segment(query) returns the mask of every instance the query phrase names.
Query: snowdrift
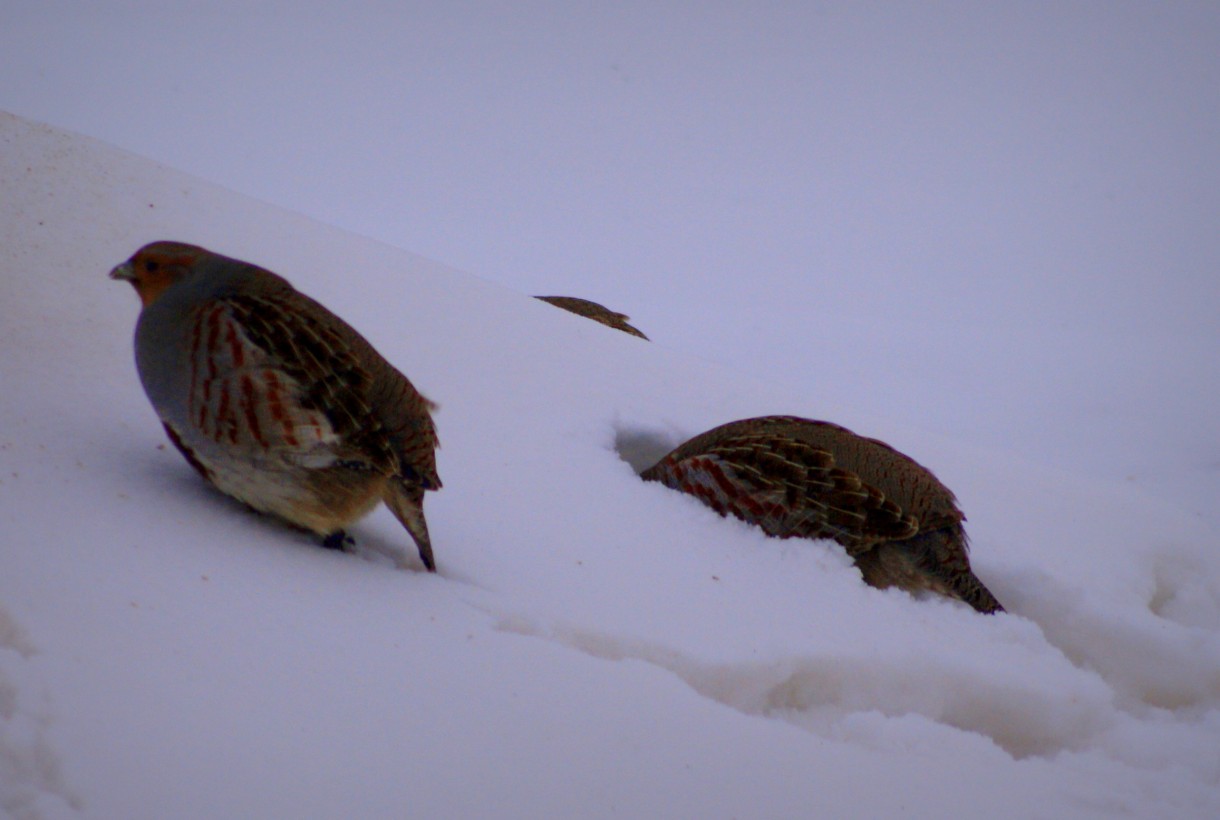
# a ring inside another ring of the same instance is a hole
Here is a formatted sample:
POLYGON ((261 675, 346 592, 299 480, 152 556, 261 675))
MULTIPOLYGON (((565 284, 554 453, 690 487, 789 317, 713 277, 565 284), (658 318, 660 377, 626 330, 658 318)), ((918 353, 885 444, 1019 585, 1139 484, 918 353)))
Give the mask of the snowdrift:
POLYGON ((850 418, 819 402, 816 384, 768 384, 626 335, 434 262, 238 195, 87 139, 0 114, 0 807, 16 817, 638 816, 695 817, 889 816, 1218 816, 1220 809, 1220 567, 1214 531, 1121 483, 1103 484, 1026 462, 1019 452, 970 449, 884 416, 850 418), (188 240, 275 270, 352 323, 439 405, 441 490, 426 501, 440 575, 396 571, 381 554, 407 537, 384 509, 352 529, 360 552, 341 556, 210 491, 168 445, 136 379, 130 347, 137 300, 105 273, 147 240, 188 240), (637 480, 632 466, 717 423, 771 412, 829 419, 889 442, 931 468, 957 493, 967 514, 975 569, 1010 612, 986 618, 959 604, 867 588, 835 543, 777 541, 669 490, 637 480))

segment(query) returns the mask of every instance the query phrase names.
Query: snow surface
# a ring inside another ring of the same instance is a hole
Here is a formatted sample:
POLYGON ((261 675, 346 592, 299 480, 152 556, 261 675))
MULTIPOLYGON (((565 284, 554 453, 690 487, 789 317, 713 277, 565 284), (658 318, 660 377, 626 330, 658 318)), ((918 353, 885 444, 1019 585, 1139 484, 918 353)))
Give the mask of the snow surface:
POLYGON ((243 193, 453 265, 525 293, 572 293, 628 312, 653 340, 774 381, 815 389, 823 412, 851 426, 870 426, 876 414, 1099 479, 1119 477, 1220 526, 1220 430, 1213 408, 1220 399, 1220 230, 1220 3, 1128 0, 986 3, 973 0, 768 3, 498 0, 162 3, 145 0, 14 0, 0 5, 0 110, 86 134, 243 193))
POLYGON ((1213 3, 554 3, 150 3, 145 0, 49 1, 0 8, 0 111, 0 154, 0 812, 16 817, 451 816, 1220 816, 1220 366, 1220 6, 1213 3), (172 236, 269 265, 345 316, 438 402, 443 489, 426 502, 442 574, 395 572, 382 554, 410 542, 384 510, 356 528, 361 554, 338 556, 209 492, 164 441, 130 363, 136 298, 104 274, 144 241, 172 236), (989 619, 950 603, 867 589, 835 545, 773 541, 630 472, 691 433, 759 412, 808 414, 887 440, 930 467, 958 494, 968 515, 975 569, 1011 612, 989 619), (650 345, 524 297, 569 292, 629 313, 650 345), (138 156, 30 120, 104 140, 138 156))
POLYGON ((1213 528, 1125 482, 1085 479, 1025 460, 1021 453, 970 447, 895 420, 834 419, 888 440, 934 469, 959 495, 968 515, 976 571, 1012 612, 988 618, 952 602, 867 588, 834 543, 776 541, 633 474, 629 464, 721 421, 770 411, 826 416, 814 388, 758 380, 603 327, 443 265, 245 197, 86 138, 0 114, 0 529, 0 806, 14 817, 664 816, 728 817, 981 815, 1008 817, 1216 816, 1220 811, 1220 573, 1213 528), (145 241, 166 236, 192 241, 274 268, 352 322, 439 404, 441 490, 426 503, 441 574, 397 570, 379 553, 410 542, 385 509, 354 528, 360 554, 336 555, 208 490, 166 442, 136 380, 129 344, 138 303, 105 273, 145 241))

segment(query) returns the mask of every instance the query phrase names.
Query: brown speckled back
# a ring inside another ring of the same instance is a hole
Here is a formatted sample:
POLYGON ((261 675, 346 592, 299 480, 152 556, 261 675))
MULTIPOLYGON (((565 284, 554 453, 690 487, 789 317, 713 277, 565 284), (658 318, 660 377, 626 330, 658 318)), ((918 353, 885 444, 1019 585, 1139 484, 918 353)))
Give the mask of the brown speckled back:
POLYGON ((769 416, 731 422, 688 440, 640 475, 646 480, 653 480, 697 497, 722 514, 732 514, 777 537, 832 538, 847 548, 869 583, 881 587, 895 585, 913 591, 927 589, 958 598, 987 613, 1002 609, 970 569, 962 514, 953 495, 930 471, 883 442, 859 436, 839 425, 789 416, 769 416))

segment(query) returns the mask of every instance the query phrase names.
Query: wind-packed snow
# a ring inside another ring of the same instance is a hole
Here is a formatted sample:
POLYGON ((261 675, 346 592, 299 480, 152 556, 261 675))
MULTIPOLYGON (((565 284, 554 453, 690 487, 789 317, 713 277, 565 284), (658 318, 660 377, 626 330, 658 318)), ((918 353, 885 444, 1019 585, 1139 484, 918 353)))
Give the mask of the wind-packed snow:
POLYGON ((1214 530, 1120 481, 1083 480, 1005 452, 965 447, 896 420, 867 427, 930 466, 958 493, 969 516, 975 569, 1011 612, 987 618, 959 604, 867 588, 836 544, 772 540, 663 487, 641 483, 618 451, 637 461, 719 421, 770 411, 825 415, 814 390, 756 380, 609 329, 441 265, 233 193, 90 140, 6 115, 0 118, 2 379, 0 410, 0 806, 16 817, 611 816, 762 817, 799 816, 1215 816, 1220 804, 1220 571, 1214 530), (166 235, 197 242, 278 270, 352 322, 439 404, 443 488, 426 502, 441 574, 397 570, 380 554, 410 541, 384 509, 354 529, 359 555, 338 555, 209 491, 166 442, 136 380, 129 347, 137 299, 105 272, 143 242, 166 235))
POLYGON ((1220 817, 1220 276, 1220 10, 1213 4, 614 3, 215 3, 187 6, 108 1, 12 4, 0 12, 0 814, 17 818, 442 817, 1220 817), (396 570, 385 556, 411 541, 384 509, 353 528, 360 552, 341 556, 208 490, 166 441, 136 379, 130 344, 139 302, 105 274, 147 240, 184 239, 274 269, 350 321, 439 405, 441 490, 425 502, 440 575, 396 570), (824 418, 887 441, 932 469, 957 495, 968 517, 974 569, 1009 611, 989 618, 950 602, 867 588, 836 544, 775 540, 633 474, 671 446, 718 423, 768 412, 824 418), (537 292, 590 297, 629 314, 651 344, 527 298, 537 292))

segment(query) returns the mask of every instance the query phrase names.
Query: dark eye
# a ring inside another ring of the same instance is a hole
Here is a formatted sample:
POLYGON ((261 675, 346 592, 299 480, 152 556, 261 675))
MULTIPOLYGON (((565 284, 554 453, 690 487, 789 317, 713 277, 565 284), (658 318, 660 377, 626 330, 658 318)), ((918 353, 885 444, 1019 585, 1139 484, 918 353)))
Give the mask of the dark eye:
POLYGON ((147 272, 156 272, 159 268, 159 263, 154 260, 147 260, 145 263, 145 268, 147 272))

